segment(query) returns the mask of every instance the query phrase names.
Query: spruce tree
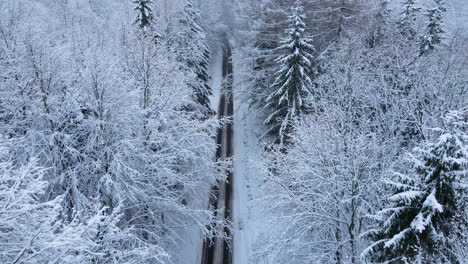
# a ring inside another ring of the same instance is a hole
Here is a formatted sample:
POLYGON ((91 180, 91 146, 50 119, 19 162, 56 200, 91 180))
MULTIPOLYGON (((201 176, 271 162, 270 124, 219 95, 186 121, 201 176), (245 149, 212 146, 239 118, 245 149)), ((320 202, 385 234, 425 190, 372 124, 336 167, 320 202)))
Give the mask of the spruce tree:
POLYGON ((209 96, 212 95, 212 90, 209 84, 211 77, 209 71, 210 53, 205 32, 201 25, 201 19, 199 10, 194 5, 192 0, 186 0, 186 1, 183 11, 179 20, 180 30, 173 38, 171 42, 174 49, 177 55, 177 59, 183 63, 187 71, 192 72, 197 79, 188 84, 193 88, 194 105, 187 107, 191 110, 198 110, 206 117, 207 117, 215 113, 211 110, 209 96))
POLYGON ((401 33, 403 36, 410 40, 414 39, 417 33, 416 26, 416 22, 418 15, 418 14, 421 9, 422 8, 417 7, 415 1, 416 0, 404 0, 403 4, 404 8, 397 23, 401 33))
POLYGON ((278 49, 281 55, 275 60, 280 66, 276 74, 275 80, 271 87, 272 92, 266 99, 266 108, 272 112, 263 123, 270 127, 270 131, 276 138, 276 142, 282 144, 288 142, 292 128, 292 123, 304 113, 309 110, 306 103, 307 97, 312 94, 313 82, 315 75, 316 60, 313 54, 315 50, 311 40, 305 35, 306 26, 303 20, 305 16, 301 14, 303 8, 295 7, 288 19, 290 26, 285 32, 289 35, 281 42, 281 46, 278 49))
POLYGON ((438 138, 432 142, 424 143, 421 147, 415 148, 414 153, 409 156, 412 174, 396 174, 395 178, 386 182, 394 191, 394 195, 389 198, 390 206, 380 211, 374 216, 379 223, 379 227, 369 232, 369 236, 374 240, 373 244, 365 250, 363 254, 370 257, 373 262, 398 263, 463 263, 454 252, 457 247, 457 241, 463 241, 463 236, 467 226, 467 213, 466 199, 468 192, 467 178, 468 174, 468 109, 460 111, 452 111, 445 117, 447 129, 441 129, 438 138))
POLYGON ((444 28, 444 14, 447 10, 445 0, 434 0, 434 7, 428 10, 428 15, 429 22, 427 26, 426 33, 422 39, 421 50, 421 54, 425 54, 430 51, 434 50, 439 45, 443 43, 445 31, 444 28))
POLYGON ((153 20, 152 7, 151 9, 152 0, 135 0, 132 2, 136 4, 136 7, 133 9, 138 12, 138 16, 135 20, 135 24, 138 24, 140 28, 145 29, 149 26, 150 26, 153 20))

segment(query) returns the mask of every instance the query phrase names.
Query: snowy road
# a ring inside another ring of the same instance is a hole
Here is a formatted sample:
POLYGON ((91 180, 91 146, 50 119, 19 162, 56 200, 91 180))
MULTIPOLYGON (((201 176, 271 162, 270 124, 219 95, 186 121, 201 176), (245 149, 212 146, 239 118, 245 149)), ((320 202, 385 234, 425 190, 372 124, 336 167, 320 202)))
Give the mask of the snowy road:
MULTIPOLYGON (((230 44, 225 38, 223 46, 222 79, 222 86, 218 110, 218 117, 220 120, 232 118, 234 113, 234 106, 232 92, 232 76, 233 72, 232 61, 232 54, 230 44)), ((219 217, 231 221, 231 215, 233 187, 234 174, 230 171, 226 171, 227 177, 227 182, 220 182, 218 186, 213 187, 213 191, 215 199, 211 199, 210 205, 220 210, 219 217)), ((232 264, 232 249, 226 240, 217 237, 213 243, 205 241, 203 247, 202 264, 232 264)), ((232 122, 226 122, 223 126, 218 129, 217 136, 217 140, 218 148, 216 154, 216 158, 220 160, 229 159, 233 157, 233 134, 234 134, 232 122)), ((230 237, 229 229, 218 231, 225 231, 230 237)))

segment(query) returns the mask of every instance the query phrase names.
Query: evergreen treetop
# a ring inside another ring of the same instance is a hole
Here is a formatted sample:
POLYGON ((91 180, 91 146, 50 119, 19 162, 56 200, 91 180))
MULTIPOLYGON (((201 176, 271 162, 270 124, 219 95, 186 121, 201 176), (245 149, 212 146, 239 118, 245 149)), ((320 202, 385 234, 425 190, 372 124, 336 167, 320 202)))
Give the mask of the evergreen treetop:
POLYGON ((151 25, 152 22, 154 17, 153 17, 151 5, 152 4, 152 0, 134 0, 133 3, 137 6, 133 9, 137 11, 138 11, 138 15, 136 19, 135 20, 135 24, 138 24, 140 28, 144 29, 151 25))
POLYGON ((424 54, 429 51, 436 49, 436 47, 443 43, 445 31, 444 26, 444 14, 447 10, 446 4, 444 0, 434 0, 434 7, 428 10, 427 17, 428 15, 429 22, 427 26, 426 34, 423 36, 421 50, 421 54, 424 54))
POLYGON ((207 42, 205 30, 202 27, 201 17, 198 9, 191 0, 187 0, 179 20, 180 29, 172 39, 171 44, 177 55, 178 60, 182 62, 188 71, 192 72, 197 79, 189 84, 194 90, 193 97, 194 97, 195 105, 188 107, 191 109, 198 109, 206 117, 207 117, 215 113, 211 109, 209 97, 212 93, 212 90, 209 84, 211 77, 209 71, 209 67, 211 55, 207 42))
POLYGON ((303 20, 306 17, 301 13, 303 8, 295 7, 288 19, 290 26, 286 31, 287 37, 281 42, 281 46, 277 50, 281 55, 275 60, 280 66, 276 74, 276 78, 271 87, 273 92, 266 98, 266 107, 274 111, 267 118, 264 123, 271 126, 271 132, 277 137, 277 141, 281 144, 285 143, 288 139, 292 128, 292 123, 305 112, 307 112, 307 107, 306 98, 312 94, 313 82, 315 75, 314 69, 316 65, 316 61, 314 55, 315 49, 311 39, 305 35, 306 26, 303 20))
POLYGON ((426 263, 462 263, 452 251, 455 246, 452 242, 455 236, 464 235, 456 230, 467 228, 466 204, 468 168, 468 139, 467 130, 468 111, 467 109, 460 111, 451 111, 445 118, 447 129, 441 129, 438 137, 435 141, 426 143, 415 149, 409 156, 412 174, 406 174, 396 173, 395 178, 386 182, 395 192, 389 199, 391 206, 380 211, 374 216, 379 223, 379 228, 370 231, 368 236, 375 240, 373 244, 364 251, 363 256, 371 256, 372 261, 390 263, 413 263, 419 261, 426 263))

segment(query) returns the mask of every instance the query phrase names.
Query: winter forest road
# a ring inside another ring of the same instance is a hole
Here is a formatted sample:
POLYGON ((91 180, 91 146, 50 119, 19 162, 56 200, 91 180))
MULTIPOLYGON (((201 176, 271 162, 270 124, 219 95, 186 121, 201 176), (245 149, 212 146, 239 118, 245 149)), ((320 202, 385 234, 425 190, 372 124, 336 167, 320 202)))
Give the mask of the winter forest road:
MULTIPOLYGON (((216 152, 216 159, 219 160, 229 159, 233 157, 233 145, 234 134, 232 121, 234 112, 233 95, 232 91, 233 87, 233 78, 232 53, 229 41, 225 37, 223 47, 223 52, 222 75, 223 80, 221 90, 221 94, 218 109, 218 117, 220 120, 227 119, 231 120, 225 123, 217 131, 217 139, 218 148, 216 152)), ((230 241, 233 241, 229 228, 219 227, 225 229, 220 231, 224 231, 229 237, 229 242, 221 238, 215 238, 214 241, 205 240, 203 246, 202 259, 201 264, 232 264, 232 253, 234 249, 230 241)), ((220 183, 212 188, 212 197, 210 200, 210 206, 216 208, 220 218, 228 221, 232 220, 233 189, 234 173, 231 171, 226 171, 228 181, 220 183)))

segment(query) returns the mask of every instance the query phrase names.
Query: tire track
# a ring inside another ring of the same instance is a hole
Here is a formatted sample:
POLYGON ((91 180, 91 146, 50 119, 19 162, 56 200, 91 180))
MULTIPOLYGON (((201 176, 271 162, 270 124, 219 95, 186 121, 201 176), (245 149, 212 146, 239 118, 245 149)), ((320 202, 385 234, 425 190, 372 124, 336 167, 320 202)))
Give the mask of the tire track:
MULTIPOLYGON (((233 116, 234 112, 233 95, 232 91, 233 87, 233 76, 232 53, 230 45, 226 37, 224 37, 222 70, 223 84, 218 109, 218 120, 228 119, 227 118, 231 120, 218 129, 217 134, 217 141, 218 147, 216 153, 216 160, 231 159, 234 155, 234 146, 233 141, 234 137, 233 124, 233 116)), ((222 230, 230 239, 228 241, 221 238, 215 238, 214 241, 205 240, 203 246, 202 260, 201 264, 232 264, 232 258, 233 246, 229 241, 232 241, 232 235, 227 227, 222 230)), ((210 199, 210 206, 219 210, 219 217, 227 220, 231 222, 231 212, 233 201, 233 191, 234 173, 230 170, 226 171, 227 178, 227 182, 220 182, 217 186, 213 186, 212 191, 212 195, 210 199)))

